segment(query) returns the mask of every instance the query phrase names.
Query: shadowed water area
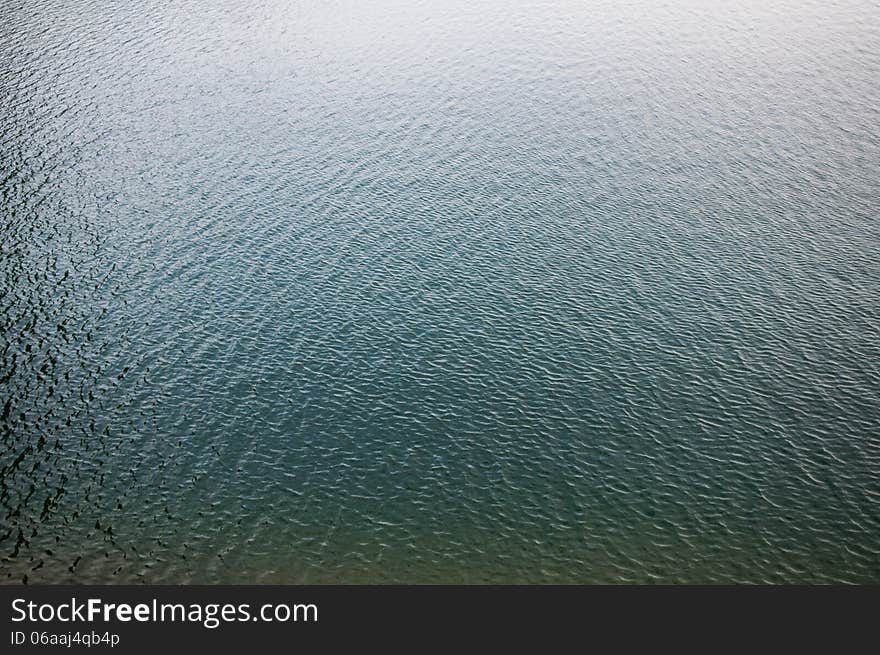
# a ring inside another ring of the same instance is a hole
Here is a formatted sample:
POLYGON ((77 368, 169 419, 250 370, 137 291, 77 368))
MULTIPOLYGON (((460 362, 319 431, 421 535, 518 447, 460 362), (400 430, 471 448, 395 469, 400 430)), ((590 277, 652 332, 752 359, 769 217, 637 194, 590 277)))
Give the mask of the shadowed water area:
POLYGON ((879 582, 880 559, 880 5, 869 1, 471 2, 380 2, 0 0, 0 573, 6 582, 289 583, 360 582, 879 582))

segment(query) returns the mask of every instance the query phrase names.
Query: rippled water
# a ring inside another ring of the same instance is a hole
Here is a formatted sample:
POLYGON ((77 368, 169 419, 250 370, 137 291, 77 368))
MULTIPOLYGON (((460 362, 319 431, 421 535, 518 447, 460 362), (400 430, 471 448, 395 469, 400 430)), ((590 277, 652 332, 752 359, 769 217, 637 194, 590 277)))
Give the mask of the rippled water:
POLYGON ((280 0, 113 3, 5 0, 0 5, 0 187, 2 214, 0 281, 0 573, 12 582, 730 582, 880 581, 880 8, 869 1, 619 2, 288 2, 280 0))

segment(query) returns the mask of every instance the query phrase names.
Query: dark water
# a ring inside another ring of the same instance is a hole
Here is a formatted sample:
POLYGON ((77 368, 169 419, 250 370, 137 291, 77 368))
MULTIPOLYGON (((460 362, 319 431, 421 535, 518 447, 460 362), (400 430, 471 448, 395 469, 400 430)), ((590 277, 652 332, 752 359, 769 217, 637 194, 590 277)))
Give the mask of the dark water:
POLYGON ((2 214, 0 281, 0 572, 6 581, 283 582, 781 582, 880 581, 880 6, 875 2, 582 2, 129 2, 3 0, 0 6, 0 187, 2 214))

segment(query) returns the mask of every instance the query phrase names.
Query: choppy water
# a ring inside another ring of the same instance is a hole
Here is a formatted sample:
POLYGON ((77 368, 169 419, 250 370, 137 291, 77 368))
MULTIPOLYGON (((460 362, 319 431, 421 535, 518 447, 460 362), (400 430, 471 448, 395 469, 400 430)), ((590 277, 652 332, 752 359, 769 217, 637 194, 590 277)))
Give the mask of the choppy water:
POLYGON ((880 4, 864 1, 477 2, 104 2, 4 0, 0 6, 0 191, 2 214, 0 281, 0 572, 6 581, 285 582, 701 582, 880 581, 880 4))

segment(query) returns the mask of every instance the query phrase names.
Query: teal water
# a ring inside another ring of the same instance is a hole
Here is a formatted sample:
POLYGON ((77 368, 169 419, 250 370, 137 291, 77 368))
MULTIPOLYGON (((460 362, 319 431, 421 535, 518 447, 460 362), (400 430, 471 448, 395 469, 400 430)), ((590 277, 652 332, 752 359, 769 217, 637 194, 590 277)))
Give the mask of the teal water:
POLYGON ((671 2, 287 2, 280 0, 110 3, 6 0, 0 3, 0 335, 0 573, 5 581, 51 582, 880 582, 880 5, 869 1, 671 2))

